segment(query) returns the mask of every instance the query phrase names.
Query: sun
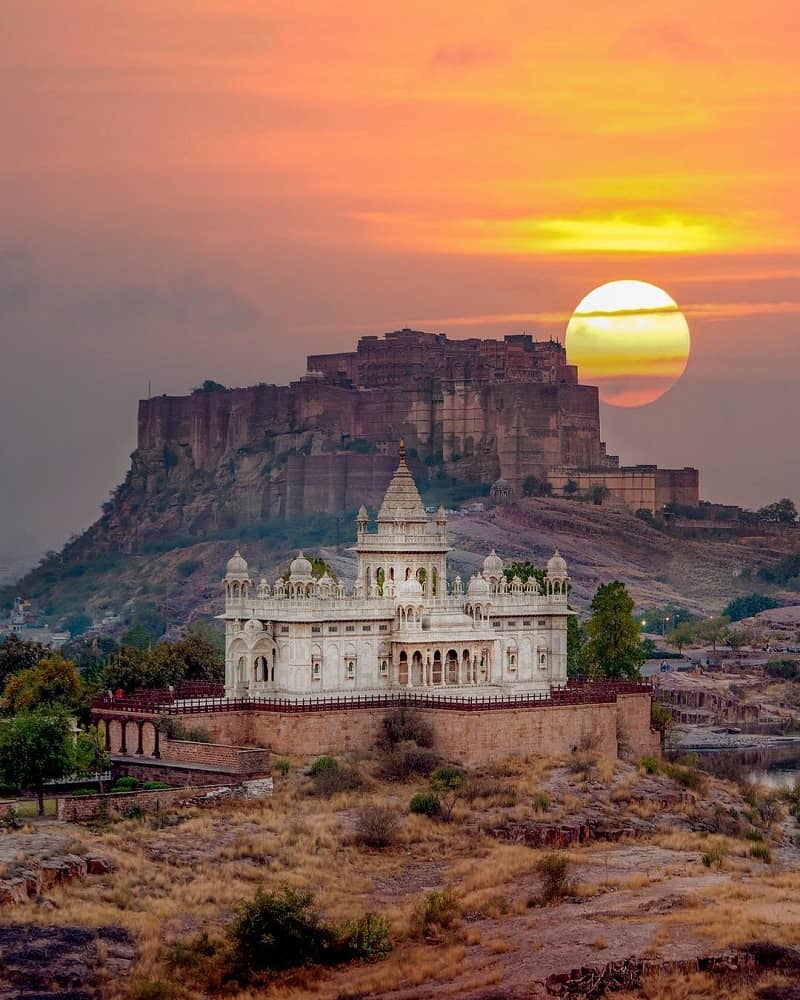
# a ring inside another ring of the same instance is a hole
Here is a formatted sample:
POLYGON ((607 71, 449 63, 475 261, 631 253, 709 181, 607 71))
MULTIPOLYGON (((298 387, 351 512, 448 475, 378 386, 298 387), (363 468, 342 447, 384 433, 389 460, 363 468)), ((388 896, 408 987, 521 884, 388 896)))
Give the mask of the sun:
POLYGON ((618 280, 599 286, 581 300, 570 319, 566 333, 566 350, 569 363, 577 365, 581 383, 598 385, 601 400, 614 406, 635 407, 651 403, 663 395, 683 375, 690 353, 690 334, 686 320, 676 303, 665 291, 652 284, 636 280, 618 280))

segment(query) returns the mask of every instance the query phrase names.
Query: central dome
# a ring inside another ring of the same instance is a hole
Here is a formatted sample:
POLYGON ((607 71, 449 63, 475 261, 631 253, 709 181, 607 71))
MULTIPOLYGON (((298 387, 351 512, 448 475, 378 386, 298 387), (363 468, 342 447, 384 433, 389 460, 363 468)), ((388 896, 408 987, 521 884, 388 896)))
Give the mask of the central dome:
POLYGON ((306 558, 301 550, 296 558, 290 563, 290 576, 293 578, 310 578, 312 574, 312 563, 306 558))

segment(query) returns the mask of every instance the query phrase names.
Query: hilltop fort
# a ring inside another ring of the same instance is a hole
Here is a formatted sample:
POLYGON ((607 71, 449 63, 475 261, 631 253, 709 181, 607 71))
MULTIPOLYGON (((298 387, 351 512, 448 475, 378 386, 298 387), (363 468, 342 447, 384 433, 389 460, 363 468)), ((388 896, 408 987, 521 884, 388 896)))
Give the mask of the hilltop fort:
POLYGON ((362 336, 353 352, 309 356, 305 375, 287 386, 263 384, 231 390, 210 382, 184 397, 162 396, 139 402, 138 444, 127 479, 106 509, 106 527, 128 546, 164 533, 200 534, 266 519, 293 518, 378 504, 390 480, 400 439, 405 439, 413 472, 422 483, 438 479, 483 491, 493 486, 493 498, 501 503, 529 493, 533 484, 549 483, 555 495, 599 488, 607 505, 654 512, 670 501, 690 506, 698 503, 698 472, 693 469, 667 470, 649 466, 623 467, 601 440, 597 387, 579 384, 577 368, 568 364, 564 347, 553 340, 539 341, 526 334, 506 336, 503 340, 450 340, 447 336, 404 329, 383 336, 362 336))

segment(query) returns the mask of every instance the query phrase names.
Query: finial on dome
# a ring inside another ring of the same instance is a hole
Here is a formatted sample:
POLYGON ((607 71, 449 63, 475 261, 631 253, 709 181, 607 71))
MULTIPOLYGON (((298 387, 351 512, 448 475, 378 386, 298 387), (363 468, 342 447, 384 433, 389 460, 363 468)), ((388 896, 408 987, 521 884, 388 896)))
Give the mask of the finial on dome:
POLYGON ((399 447, 399 454, 400 462, 405 463, 407 453, 404 438, 401 437, 399 447))

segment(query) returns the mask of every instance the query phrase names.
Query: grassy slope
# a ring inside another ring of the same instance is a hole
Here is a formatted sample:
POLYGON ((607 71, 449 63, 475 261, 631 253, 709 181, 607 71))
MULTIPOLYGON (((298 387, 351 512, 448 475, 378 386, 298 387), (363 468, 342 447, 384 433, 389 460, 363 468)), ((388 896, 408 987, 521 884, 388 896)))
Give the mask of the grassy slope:
MULTIPOLYGON (((460 572, 463 578, 481 567, 483 557, 493 546, 502 557, 531 559, 541 566, 558 546, 568 562, 574 585, 574 604, 585 608, 598 584, 617 577, 627 583, 639 605, 682 604, 700 613, 717 613, 731 597, 759 588, 742 572, 774 562, 789 549, 792 540, 785 536, 755 536, 749 539, 695 540, 667 537, 631 515, 563 500, 531 499, 512 507, 450 517, 451 573, 460 572)), ((279 523, 244 531, 190 544, 190 539, 179 540, 178 547, 138 554, 119 553, 86 560, 57 557, 29 574, 15 586, 0 591, 0 608, 18 593, 37 601, 51 619, 85 609, 96 619, 121 610, 129 600, 156 601, 171 624, 180 624, 196 614, 209 616, 220 612, 220 582, 227 560, 238 543, 256 576, 274 580, 301 544, 310 553, 323 555, 343 578, 352 581, 356 569, 349 523, 325 518, 281 527, 279 523), (334 546, 337 531, 346 544, 334 546)), ((795 602, 796 594, 776 592, 776 596, 795 602)))

